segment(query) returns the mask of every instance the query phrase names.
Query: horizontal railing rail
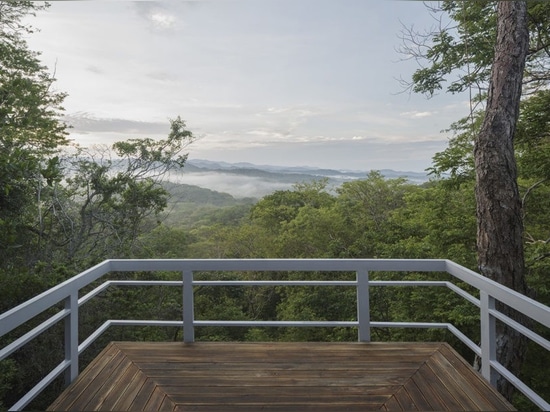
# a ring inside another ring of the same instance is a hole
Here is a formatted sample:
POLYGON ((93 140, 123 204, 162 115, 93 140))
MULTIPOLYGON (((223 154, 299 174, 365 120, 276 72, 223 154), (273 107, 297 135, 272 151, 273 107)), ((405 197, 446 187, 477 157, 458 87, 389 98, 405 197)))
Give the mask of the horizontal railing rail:
POLYGON ((151 259, 146 260, 107 260, 60 284, 0 315, 0 338, 53 307, 63 304, 63 309, 0 349, 0 360, 3 360, 53 326, 63 321, 65 358, 9 410, 21 410, 60 375, 65 374, 66 384, 72 382, 78 375, 80 354, 85 350, 111 326, 162 326, 183 328, 183 341, 194 342, 195 328, 208 326, 258 327, 357 327, 359 341, 370 341, 371 328, 421 328, 444 329, 450 332, 481 358, 481 374, 494 385, 498 373, 504 377, 541 409, 550 410, 550 404, 496 360, 496 321, 505 323, 550 352, 550 341, 498 311, 495 302, 501 302, 550 329, 550 308, 528 297, 524 296, 449 260, 363 259, 222 259, 215 260, 151 259), (194 314, 194 288, 198 286, 315 286, 356 288, 357 304, 357 321, 302 321, 196 320, 194 314), (410 287, 446 287, 480 309, 481 344, 479 346, 451 323, 411 322, 375 322, 370 320, 370 287, 385 287, 389 286, 410 287), (165 286, 182 288, 182 320, 137 320, 109 319, 80 343, 78 338, 79 308, 112 286, 165 286), (355 280, 195 280, 195 272, 315 272, 355 272, 355 280), (444 272, 480 291, 479 299, 450 281, 369 280, 369 272, 444 272), (158 272, 175 271, 181 273, 182 281, 142 280, 107 280, 79 298, 82 290, 109 273, 116 272, 158 272))

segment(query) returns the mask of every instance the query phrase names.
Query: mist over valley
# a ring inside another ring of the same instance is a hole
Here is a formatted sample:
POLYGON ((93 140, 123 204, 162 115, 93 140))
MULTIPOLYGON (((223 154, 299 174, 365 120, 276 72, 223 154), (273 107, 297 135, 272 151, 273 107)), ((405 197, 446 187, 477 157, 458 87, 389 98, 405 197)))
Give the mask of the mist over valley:
MULTIPOLYGON (((328 179, 328 189, 335 188, 348 181, 367 178, 369 171, 344 170, 325 169, 303 166, 290 167, 267 165, 257 165, 249 163, 235 163, 219 162, 197 159, 190 159, 181 171, 171 173, 168 180, 174 183, 196 186, 218 192, 227 193, 236 198, 254 198, 258 199, 277 190, 288 190, 298 183, 306 183, 323 179, 328 179)), ((388 170, 384 169, 379 171, 385 178, 403 178, 415 184, 421 184, 426 182, 430 179, 426 173, 388 170)))

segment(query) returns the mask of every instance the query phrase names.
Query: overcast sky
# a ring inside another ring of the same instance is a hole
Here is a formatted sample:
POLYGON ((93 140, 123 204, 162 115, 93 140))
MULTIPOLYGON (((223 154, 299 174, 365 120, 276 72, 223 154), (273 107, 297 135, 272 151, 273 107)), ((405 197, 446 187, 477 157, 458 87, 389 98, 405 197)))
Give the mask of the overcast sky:
POLYGON ((448 134, 440 132, 468 112, 467 96, 440 95, 430 100, 418 95, 403 94, 398 78, 409 78, 417 66, 397 52, 402 24, 424 30, 432 26, 434 21, 422 2, 381 0, 164 0, 159 2, 139 1, 54 1, 49 9, 28 21, 41 30, 27 39, 31 48, 42 52, 43 62, 56 72, 56 88, 68 93, 65 105, 68 120, 73 126, 71 137, 80 144, 107 143, 132 137, 164 137, 169 129, 169 119, 179 115, 199 139, 189 147, 190 158, 262 164, 323 167, 360 170, 383 169, 422 171, 430 166, 433 154, 445 148, 448 134))

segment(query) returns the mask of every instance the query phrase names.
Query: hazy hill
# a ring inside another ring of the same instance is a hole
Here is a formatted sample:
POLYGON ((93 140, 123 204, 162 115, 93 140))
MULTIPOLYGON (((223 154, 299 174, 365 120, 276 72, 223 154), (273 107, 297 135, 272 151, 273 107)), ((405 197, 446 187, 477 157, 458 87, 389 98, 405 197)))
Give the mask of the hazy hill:
POLYGON ((246 215, 251 206, 258 200, 255 198, 236 198, 229 194, 220 192, 213 190, 192 185, 169 182, 166 182, 162 185, 169 191, 171 196, 169 200, 168 206, 162 219, 164 223, 169 226, 190 228, 199 227, 204 224, 211 225, 217 223, 230 224, 237 223, 242 216, 246 215))
MULTIPOLYGON (((368 171, 359 171, 324 169, 309 167, 287 167, 267 165, 256 165, 249 163, 236 163, 218 162, 196 159, 190 159, 187 163, 182 172, 171 175, 170 180, 174 182, 197 186, 219 192, 228 193, 237 198, 260 198, 276 190, 283 190, 290 189, 295 184, 327 178, 330 186, 337 187, 344 182, 367 177, 368 171)), ((428 181, 426 173, 396 171, 390 170, 379 170, 383 175, 389 178, 402 177, 414 183, 419 184, 428 181)))

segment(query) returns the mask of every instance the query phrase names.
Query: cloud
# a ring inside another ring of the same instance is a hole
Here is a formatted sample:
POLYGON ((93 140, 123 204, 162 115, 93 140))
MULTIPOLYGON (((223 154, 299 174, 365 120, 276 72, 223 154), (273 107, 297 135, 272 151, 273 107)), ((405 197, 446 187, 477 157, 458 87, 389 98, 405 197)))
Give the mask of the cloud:
POLYGON ((178 76, 173 73, 171 73, 161 70, 157 70, 159 71, 152 71, 148 73, 147 74, 148 77, 152 79, 157 81, 169 83, 173 83, 178 81, 178 76))
POLYGON ((134 2, 134 8, 139 16, 143 18, 149 25, 150 29, 158 32, 169 31, 173 31, 177 26, 178 21, 175 14, 167 8, 167 3, 164 3, 153 1, 134 2))
POLYGON ((418 111, 411 111, 407 112, 403 112, 399 114, 404 117, 413 119, 420 118, 430 117, 438 113, 434 111, 433 112, 427 111, 420 112, 418 111))
POLYGON ((256 129, 245 132, 246 135, 251 136, 255 136, 265 140, 278 142, 283 140, 286 141, 290 141, 294 140, 294 136, 288 131, 284 131, 271 129, 256 129))
POLYGON ((87 113, 80 112, 66 115, 64 117, 65 122, 72 127, 71 131, 80 134, 103 133, 136 134, 166 135, 169 130, 169 123, 168 119, 164 122, 153 122, 135 121, 126 119, 108 118, 96 118, 87 113))
POLYGON ((95 74, 103 74, 104 72, 105 71, 95 65, 90 65, 86 67, 86 69, 87 71, 95 74))
POLYGON ((264 113, 271 114, 284 114, 288 116, 299 117, 304 117, 314 115, 316 112, 310 108, 299 107, 293 106, 288 107, 271 107, 267 108, 266 112, 260 113, 260 115, 264 113))
POLYGON ((289 183, 277 181, 271 181, 257 177, 251 177, 217 172, 187 173, 184 168, 184 173, 172 174, 169 179, 170 181, 203 187, 213 190, 228 193, 236 197, 262 197, 277 190, 283 190, 290 189, 294 183, 289 183))
POLYGON ((176 20, 174 16, 169 14, 164 13, 160 11, 156 11, 151 14, 150 18, 152 22, 157 28, 164 29, 169 29, 174 28, 176 20))

